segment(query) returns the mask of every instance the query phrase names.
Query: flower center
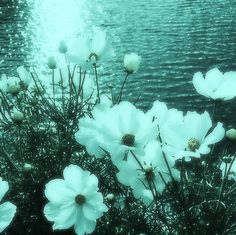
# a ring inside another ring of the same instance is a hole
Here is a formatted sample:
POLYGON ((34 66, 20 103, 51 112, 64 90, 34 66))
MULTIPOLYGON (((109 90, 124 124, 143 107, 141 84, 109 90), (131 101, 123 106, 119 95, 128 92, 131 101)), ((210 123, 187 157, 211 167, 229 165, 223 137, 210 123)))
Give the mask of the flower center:
POLYGON ((125 134, 122 138, 122 144, 130 147, 134 146, 135 140, 135 136, 131 134, 125 134))
POLYGON ((85 196, 84 196, 80 194, 78 194, 75 198, 75 202, 79 205, 83 205, 84 204, 86 200, 85 196))
POLYGON ((145 176, 148 181, 150 181, 154 180, 155 174, 152 167, 151 166, 147 166, 144 170, 145 172, 145 176))
POLYGON ((198 149, 199 149, 200 145, 200 142, 195 138, 191 138, 188 142, 188 146, 189 150, 190 150, 194 152, 198 149))

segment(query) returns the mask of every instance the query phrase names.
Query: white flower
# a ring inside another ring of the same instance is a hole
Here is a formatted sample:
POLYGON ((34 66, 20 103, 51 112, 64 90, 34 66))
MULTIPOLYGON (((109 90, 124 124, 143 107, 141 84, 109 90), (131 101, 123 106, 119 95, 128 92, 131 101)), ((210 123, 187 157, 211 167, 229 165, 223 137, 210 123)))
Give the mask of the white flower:
POLYGON ((234 98, 236 95, 236 72, 228 72, 224 73, 224 74, 217 69, 218 68, 214 68, 207 72, 204 79, 202 72, 199 72, 195 73, 192 81, 194 86, 198 93, 204 96, 215 100, 217 99, 224 100, 228 100, 234 98))
POLYGON ((106 32, 101 30, 96 30, 94 33, 93 38, 91 39, 87 37, 83 37, 75 39, 71 44, 71 46, 70 46, 67 54, 67 58, 68 62, 76 64, 81 65, 83 66, 86 61, 91 61, 96 63, 97 61, 105 59, 112 57, 114 53, 109 42, 108 43, 106 32))
MULTIPOLYGON (((155 194, 155 190, 161 194, 165 187, 165 183, 171 182, 171 177, 161 149, 161 144, 157 141, 152 141, 146 145, 145 150, 145 154, 136 156, 139 162, 142 166, 143 170, 142 171, 141 167, 130 152, 127 157, 127 160, 122 161, 118 165, 118 169, 121 170, 117 173, 117 177, 119 181, 127 186, 131 186, 133 190, 134 196, 138 199, 142 199, 147 205, 151 203, 153 199, 153 196, 150 190, 150 186, 155 194)), ((175 163, 175 158, 171 157, 166 159, 171 170, 172 175, 177 181, 179 178, 179 171, 173 168, 175 163)))
POLYGON ((150 117, 130 103, 125 101, 110 108, 103 104, 96 105, 93 111, 93 118, 86 117, 79 120, 79 126, 80 130, 75 135, 76 139, 80 144, 85 145, 87 150, 91 155, 95 154, 96 157, 101 156, 102 152, 104 155, 103 149, 111 154, 113 162, 122 161, 127 151, 131 150, 137 153, 144 153, 144 146, 151 140, 155 139, 158 133, 157 129, 152 122, 150 117))
POLYGON ((74 227, 76 234, 81 235, 91 233, 94 231, 96 224, 96 220, 102 216, 103 212, 107 212, 107 208, 103 202, 103 198, 102 194, 98 190, 98 180, 96 176, 90 174, 90 172, 82 170, 79 166, 74 165, 70 165, 64 169, 63 173, 64 179, 56 179, 52 180, 46 185, 45 194, 50 202, 46 204, 44 209, 44 213, 46 217, 49 221, 54 221, 53 229, 66 229, 72 227, 74 224, 74 227))
POLYGON ((126 54, 124 57, 124 65, 125 69, 128 73, 132 73, 137 71, 139 69, 141 61, 141 57, 139 56, 135 53, 129 53, 131 54, 126 54))
POLYGON ((162 141, 166 144, 162 146, 167 155, 174 156, 178 158, 187 157, 188 161, 190 156, 196 157, 200 157, 201 154, 209 154, 210 150, 209 146, 218 142, 224 137, 225 131, 222 124, 218 122, 216 126, 209 135, 208 133, 212 127, 212 122, 210 117, 208 113, 204 112, 203 114, 199 114, 195 112, 187 112, 186 116, 185 116, 183 121, 177 121, 176 123, 172 122, 162 130, 161 135, 162 141))
MULTIPOLYGON (((0 205, 0 233, 10 224, 16 212, 16 206, 13 204, 9 202, 6 202, 0 205)), ((9 190, 9 186, 7 182, 2 180, 2 178, 0 178, 0 199, 1 201, 7 191, 9 190)))
POLYGON ((100 125, 100 132, 102 136, 101 146, 110 153, 114 164, 117 162, 122 161, 127 151, 132 150, 136 154, 143 154, 144 150, 144 146, 149 142, 157 137, 158 133, 157 129, 152 122, 149 116, 142 111, 138 109, 132 104, 126 101, 114 106, 110 109, 103 113, 97 121, 100 125))

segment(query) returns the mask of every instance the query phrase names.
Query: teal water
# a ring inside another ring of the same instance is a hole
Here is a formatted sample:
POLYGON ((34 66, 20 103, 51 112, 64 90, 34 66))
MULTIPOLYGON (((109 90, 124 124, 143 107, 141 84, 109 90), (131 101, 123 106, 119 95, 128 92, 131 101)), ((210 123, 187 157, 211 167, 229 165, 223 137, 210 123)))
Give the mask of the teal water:
POLYGON ((1 57, 5 56, 6 63, 1 71, 11 71, 18 65, 24 63, 28 64, 45 65, 46 56, 55 50, 59 37, 68 37, 88 31, 94 26, 106 29, 112 41, 117 56, 110 63, 104 77, 105 82, 112 80, 115 84, 123 79, 122 66, 123 55, 127 52, 136 52, 143 57, 141 70, 129 80, 125 94, 133 100, 141 94, 139 105, 144 108, 150 107, 150 102, 158 98, 169 103, 173 106, 183 109, 204 109, 206 100, 197 94, 190 82, 194 73, 198 71, 204 72, 217 65, 222 71, 236 70, 236 58, 235 54, 236 46, 236 30, 235 26, 236 2, 229 0, 192 1, 182 0, 149 0, 143 1, 125 0, 107 1, 109 0, 67 1, 55 1, 37 0, 19 1, 1 0, 1 15, 0 19, 2 32, 0 37, 1 51, 1 57))

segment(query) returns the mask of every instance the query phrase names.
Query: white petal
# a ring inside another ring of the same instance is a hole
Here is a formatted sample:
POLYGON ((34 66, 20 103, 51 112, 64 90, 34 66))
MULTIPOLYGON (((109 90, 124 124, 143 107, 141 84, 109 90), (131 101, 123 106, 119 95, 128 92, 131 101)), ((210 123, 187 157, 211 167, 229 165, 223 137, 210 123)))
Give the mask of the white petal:
POLYGON ((220 72, 218 68, 214 68, 210 70, 206 73, 205 77, 205 81, 209 84, 210 89, 213 91, 217 89, 222 81, 223 73, 220 72))
POLYGON ((77 215, 76 223, 75 224, 74 228, 77 235, 84 235, 85 233, 89 233, 88 234, 94 231, 96 224, 96 220, 89 220, 84 217, 82 210, 82 207, 81 209, 77 215))
POLYGON ((218 121, 217 125, 211 133, 206 137, 205 142, 206 144, 211 145, 209 144, 214 144, 218 142, 223 139, 223 138, 225 134, 225 129, 223 128, 223 124, 219 122, 218 121))
POLYGON ((195 112, 187 112, 187 114, 184 119, 185 126, 189 138, 195 138, 199 141, 202 142, 202 141, 211 127, 212 127, 212 122, 208 112, 204 112, 203 114, 199 114, 195 112))
POLYGON ((72 165, 70 165, 64 169, 63 174, 66 184, 69 187, 76 193, 81 193, 82 189, 83 190, 85 183, 83 177, 84 173, 83 169, 76 165, 70 164, 72 165))
POLYGON ((44 208, 44 214, 49 221, 54 221, 53 229, 65 229, 69 228, 76 223, 77 210, 75 202, 73 202, 69 205, 63 206, 63 205, 51 203, 50 202, 46 204, 44 208))
POLYGON ((0 183, 0 201, 1 201, 6 192, 10 189, 9 188, 8 182, 4 181, 1 180, 0 183))
POLYGON ((218 98, 222 99, 227 100, 234 98, 236 95, 236 88, 235 90, 236 84, 236 72, 228 72, 224 74, 222 83, 221 83, 219 87, 216 91, 215 93, 215 97, 218 98))
POLYGON ((208 84, 206 82, 204 78, 203 79, 203 74, 199 72, 195 73, 192 81, 195 88, 198 93, 204 96, 209 98, 213 98, 214 100, 214 95, 208 84))
POLYGON ((74 198, 76 194, 67 186, 64 180, 60 179, 54 179, 56 180, 51 180, 50 182, 46 184, 45 192, 45 196, 49 199, 48 200, 54 203, 61 203, 65 204, 69 202, 70 203, 74 198))
POLYGON ((6 202, 0 205, 0 232, 2 232, 11 222, 16 212, 16 206, 13 204, 9 202, 6 202))

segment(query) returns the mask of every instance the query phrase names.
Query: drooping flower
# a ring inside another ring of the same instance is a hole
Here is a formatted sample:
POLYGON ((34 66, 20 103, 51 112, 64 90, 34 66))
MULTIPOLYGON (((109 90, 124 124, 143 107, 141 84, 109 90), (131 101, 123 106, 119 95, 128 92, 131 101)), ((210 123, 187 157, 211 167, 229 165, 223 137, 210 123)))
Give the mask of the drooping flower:
POLYGON ((106 32, 101 30, 96 30, 93 35, 92 40, 88 37, 82 37, 74 39, 74 40, 68 48, 67 59, 69 63, 72 63, 77 64, 81 66, 84 66, 85 62, 90 62, 95 63, 99 61, 104 59, 111 58, 114 54, 113 50, 107 38, 106 32))
POLYGON ((199 114, 195 112, 187 112, 186 116, 184 117, 183 121, 172 122, 162 130, 161 135, 162 140, 164 144, 163 149, 168 156, 174 156, 178 158, 186 157, 186 160, 189 160, 191 156, 195 157, 199 157, 203 154, 208 154, 210 151, 209 145, 212 145, 218 142, 224 137, 225 131, 223 127, 222 123, 218 122, 215 128, 214 128, 210 134, 209 132, 212 128, 212 122, 210 117, 208 113, 204 112, 203 114, 199 114))
MULTIPOLYGON (((16 206, 10 202, 4 202, 4 203, 0 205, 0 233, 10 224, 16 212, 16 206)), ((2 200, 2 199, 6 193, 9 189, 9 186, 7 182, 2 180, 2 178, 0 178, 0 200, 2 200)))
POLYGON ((126 54, 124 57, 124 67, 127 72, 128 73, 132 73, 137 72, 138 68, 139 69, 141 61, 141 57, 139 56, 135 53, 129 53, 131 54, 126 54))
POLYGON ((56 179, 52 180, 46 185, 45 194, 49 201, 46 205, 44 209, 44 213, 47 219, 54 222, 53 229, 68 229, 74 225, 74 229, 77 235, 81 235, 91 233, 94 231, 96 224, 96 220, 101 217, 103 213, 107 211, 107 207, 103 202, 103 198, 102 194, 98 190, 98 180, 96 176, 90 174, 90 172, 83 170, 78 166, 74 165, 70 165, 64 169, 63 173, 64 179, 56 179))
POLYGON ((136 156, 139 162, 139 164, 131 153, 128 154, 127 159, 121 162, 117 165, 119 170, 117 177, 120 182, 127 186, 131 186, 135 197, 144 201, 147 205, 151 203, 153 199, 153 196, 150 190, 152 188, 154 195, 156 192, 161 193, 165 187, 165 184, 172 180, 170 173, 176 181, 179 179, 179 171, 174 168, 175 160, 173 157, 166 159, 166 162, 162 151, 161 146, 159 142, 154 140, 146 145, 144 155, 138 155, 136 156), (168 165, 171 172, 171 174, 168 169, 168 165))
POLYGON ((228 100, 233 99, 236 95, 236 72, 228 72, 224 73, 224 74, 217 69, 218 68, 214 68, 207 72, 204 79, 203 73, 199 72, 195 73, 192 81, 195 88, 198 93, 204 96, 215 100, 219 99, 220 100, 228 100))

